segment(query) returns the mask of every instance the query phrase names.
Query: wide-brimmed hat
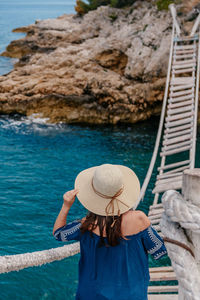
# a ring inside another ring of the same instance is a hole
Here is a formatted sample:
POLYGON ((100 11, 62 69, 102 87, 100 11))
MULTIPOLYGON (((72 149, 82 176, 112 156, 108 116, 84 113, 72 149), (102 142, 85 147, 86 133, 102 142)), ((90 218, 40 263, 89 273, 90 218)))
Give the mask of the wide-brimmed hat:
POLYGON ((135 209, 139 202, 140 184, 139 180, 134 171, 127 167, 122 165, 103 164, 103 165, 93 167, 86 169, 79 173, 75 180, 75 188, 79 190, 77 197, 84 207, 88 210, 98 215, 105 216, 113 216, 122 214, 132 208, 135 209))

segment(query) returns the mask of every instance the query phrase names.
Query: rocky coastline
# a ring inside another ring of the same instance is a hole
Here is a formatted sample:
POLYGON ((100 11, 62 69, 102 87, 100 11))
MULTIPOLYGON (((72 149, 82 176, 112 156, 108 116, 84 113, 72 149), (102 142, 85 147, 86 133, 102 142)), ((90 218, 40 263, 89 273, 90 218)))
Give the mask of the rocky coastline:
POLYGON ((33 25, 15 29, 15 32, 25 32, 27 37, 11 42, 2 55, 19 59, 14 68, 11 72, 0 77, 0 114, 10 114, 19 113, 27 116, 37 112, 54 123, 62 122, 71 123, 105 124, 132 123, 147 119, 160 113, 164 91, 167 70, 172 24, 170 13, 166 11, 158 11, 155 5, 145 1, 138 1, 129 8, 119 9, 103 6, 94 11, 90 12, 83 17, 75 15, 64 15, 55 19, 36 21, 33 25))

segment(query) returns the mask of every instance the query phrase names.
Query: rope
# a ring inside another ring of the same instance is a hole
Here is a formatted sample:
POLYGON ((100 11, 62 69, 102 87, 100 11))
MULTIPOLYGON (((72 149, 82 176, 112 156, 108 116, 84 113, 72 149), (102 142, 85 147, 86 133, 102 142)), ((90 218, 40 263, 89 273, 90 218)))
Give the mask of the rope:
POLYGON ((0 274, 3 273, 7 273, 11 271, 18 271, 25 268, 36 266, 40 266, 47 263, 52 263, 50 262, 61 260, 70 256, 77 254, 80 250, 80 246, 78 242, 75 243, 66 245, 61 247, 49 249, 49 250, 38 251, 30 253, 19 254, 15 255, 10 255, 0 256, 0 274))
POLYGON ((200 290, 200 272, 192 250, 193 246, 189 241, 187 236, 190 231, 196 235, 196 232, 199 232, 200 224, 200 213, 199 208, 184 200, 180 193, 171 190, 164 193, 162 200, 163 206, 165 210, 161 218, 160 224, 161 230, 166 240, 167 238, 166 245, 168 253, 171 260, 172 266, 176 275, 177 279, 179 283, 179 298, 186 300, 199 300, 200 290), (195 214, 192 216, 193 212, 195 214))

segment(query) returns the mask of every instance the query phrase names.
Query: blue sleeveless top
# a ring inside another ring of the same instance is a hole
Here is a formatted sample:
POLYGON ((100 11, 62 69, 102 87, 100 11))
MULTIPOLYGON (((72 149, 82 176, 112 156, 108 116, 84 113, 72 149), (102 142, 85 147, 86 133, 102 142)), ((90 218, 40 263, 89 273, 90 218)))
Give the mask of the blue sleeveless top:
POLYGON ((53 233, 56 240, 65 242, 66 241, 75 240, 80 241, 80 245, 79 278, 79 282, 75 300, 148 300, 147 292, 150 278, 149 274, 148 257, 148 253, 152 255, 154 259, 158 259, 167 254, 167 252, 163 240, 158 234, 156 230, 151 225, 144 230, 136 234, 126 236, 127 240, 122 239, 119 245, 113 247, 109 246, 103 246, 99 247, 99 243, 100 237, 93 233, 91 235, 89 231, 83 234, 80 232, 81 220, 76 220, 58 229, 53 233))

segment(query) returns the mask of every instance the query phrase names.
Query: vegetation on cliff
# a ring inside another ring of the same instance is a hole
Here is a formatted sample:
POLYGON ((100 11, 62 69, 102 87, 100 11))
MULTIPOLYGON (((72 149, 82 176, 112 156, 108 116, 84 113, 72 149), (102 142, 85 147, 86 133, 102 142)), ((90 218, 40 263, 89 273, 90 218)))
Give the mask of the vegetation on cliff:
MULTIPOLYGON (((97 9, 99 6, 108 5, 115 8, 121 8, 125 7, 130 6, 136 2, 136 0, 87 0, 86 2, 82 0, 76 0, 76 4, 75 8, 76 12, 80 15, 83 15, 89 12, 89 11, 97 9)), ((175 2, 177 1, 171 0, 158 0, 154 3, 156 3, 158 10, 167 10, 169 5, 170 4, 175 2)))

